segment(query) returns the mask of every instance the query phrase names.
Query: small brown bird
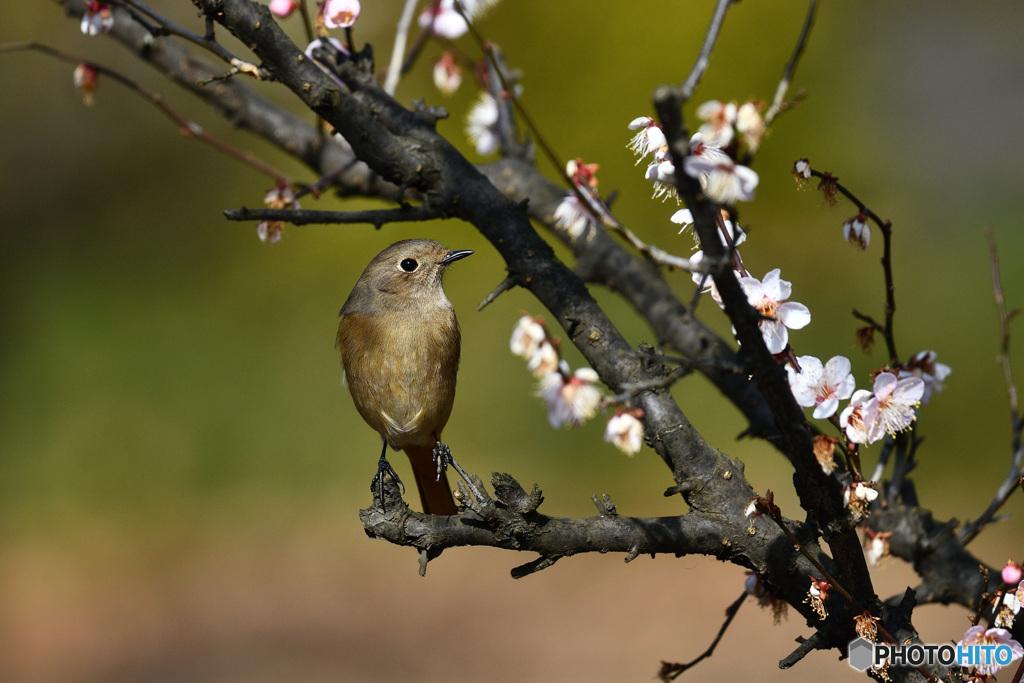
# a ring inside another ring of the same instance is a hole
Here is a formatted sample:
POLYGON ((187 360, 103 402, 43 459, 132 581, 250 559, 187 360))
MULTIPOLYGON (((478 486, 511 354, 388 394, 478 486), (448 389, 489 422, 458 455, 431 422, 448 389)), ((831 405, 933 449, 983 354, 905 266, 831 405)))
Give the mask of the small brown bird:
POLYGON ((384 442, 375 481, 380 484, 385 473, 399 480, 386 458, 387 448, 403 449, 409 457, 424 509, 427 514, 454 515, 456 510, 450 487, 442 467, 451 456, 439 439, 453 407, 460 353, 461 335, 452 304, 443 293, 442 276, 449 265, 473 253, 467 250, 451 251, 436 241, 424 239, 398 241, 378 254, 365 269, 340 312, 337 343, 346 379, 356 407, 365 422, 378 432, 384 442))

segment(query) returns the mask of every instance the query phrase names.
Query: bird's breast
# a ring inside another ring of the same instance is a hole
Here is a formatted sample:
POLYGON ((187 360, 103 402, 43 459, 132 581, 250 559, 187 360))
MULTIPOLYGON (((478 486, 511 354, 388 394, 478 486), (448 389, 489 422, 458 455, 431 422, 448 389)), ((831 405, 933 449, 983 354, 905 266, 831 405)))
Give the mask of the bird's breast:
POLYGON ((339 326, 338 341, 347 381, 357 409, 365 420, 393 447, 400 448, 406 445, 432 445, 448 420, 453 405, 460 350, 460 334, 453 310, 447 309, 406 313, 389 312, 376 315, 353 313, 344 316, 339 326))

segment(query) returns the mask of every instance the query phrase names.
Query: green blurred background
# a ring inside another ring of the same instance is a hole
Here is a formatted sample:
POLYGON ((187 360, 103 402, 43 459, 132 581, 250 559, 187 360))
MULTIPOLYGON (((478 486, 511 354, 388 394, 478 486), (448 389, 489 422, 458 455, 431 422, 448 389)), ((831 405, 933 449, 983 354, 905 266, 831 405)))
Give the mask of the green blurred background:
MULTIPOLYGON (((272 182, 182 135, 152 106, 107 79, 88 109, 71 86, 71 67, 35 53, 0 54, 0 204, 3 208, 0 289, 0 679, 15 681, 279 681, 441 679, 649 680, 662 660, 692 659, 711 640, 723 608, 742 590, 743 570, 704 559, 577 557, 516 583, 507 570, 533 557, 476 549, 448 551, 419 579, 415 552, 366 539, 356 513, 368 504, 378 440, 352 408, 332 345, 337 312, 368 259, 396 239, 423 235, 478 253, 449 272, 446 286, 463 323, 464 347, 458 399, 445 435, 464 468, 485 475, 497 469, 543 487, 548 515, 593 515, 592 493, 609 493, 625 515, 678 515, 681 501, 661 497, 670 475, 649 448, 630 460, 603 443, 600 419, 575 432, 552 432, 522 362, 507 352, 508 335, 520 311, 543 312, 524 291, 509 292, 479 314, 475 305, 504 277, 500 258, 468 224, 290 227, 279 246, 260 244, 253 225, 226 222, 222 209, 259 203, 272 182)), ((1009 306, 1024 305, 1020 183, 1024 169, 1024 6, 1005 3, 824 3, 794 85, 809 96, 777 121, 758 159, 758 199, 740 210, 751 236, 743 255, 755 276, 779 266, 815 320, 792 338, 799 354, 850 356, 861 387, 884 356, 855 350, 851 308, 881 316, 880 235, 864 254, 841 242, 841 224, 856 212, 848 202, 830 210, 815 191, 798 191, 788 170, 800 156, 833 173, 895 227, 897 331, 901 355, 934 348, 954 374, 917 423, 926 440, 915 475, 922 503, 942 518, 972 519, 984 508, 1007 469, 1010 437, 984 228, 991 225, 998 243, 1009 306)), ((616 214, 645 240, 684 255, 692 246, 667 219, 677 207, 649 200, 650 189, 626 147, 629 120, 649 113, 653 87, 686 76, 706 27, 713 3, 653 1, 621 7, 578 1, 501 3, 479 26, 524 73, 525 103, 558 153, 600 163, 601 190, 619 189, 616 214)), ((805 4, 747 1, 733 7, 695 104, 711 99, 770 99, 802 23, 805 4)), ((261 141, 243 135, 105 39, 86 39, 53 3, 28 3, 6 17, 0 43, 36 39, 114 67, 160 93, 203 127, 304 181, 314 177, 261 141)), ((795 617, 772 629, 769 615, 748 608, 701 673, 799 681, 836 671, 835 654, 814 654, 793 673, 775 667, 808 629, 795 617)), ((744 460, 754 488, 775 491, 785 513, 798 516, 787 464, 762 442, 734 441, 743 424, 734 410, 694 377, 675 389, 681 406, 711 443, 744 460)), ((447 101, 434 91, 426 59, 397 91, 403 103, 420 96, 453 112, 440 129, 468 152, 462 117, 475 94, 469 86, 447 101)), ((355 34, 385 61, 401 3, 366 3, 355 34)), ((1021 522, 1016 517, 983 533, 972 549, 991 565, 1021 557, 1021 522)), ((917 621, 927 642, 957 639, 967 625, 963 609, 928 607, 917 621)), ((595 291, 631 342, 653 341, 649 330, 614 295, 595 291)), ((912 573, 895 560, 876 572, 883 596, 915 583, 912 573)), ((159 2, 159 10, 201 32, 190 3, 159 2)), ((362 208, 379 204, 326 198, 305 207, 362 208)), ((714 305, 700 310, 718 330, 729 332, 714 305)), ((290 98, 271 85, 255 85, 284 104, 290 98)), ((675 275, 680 293, 690 294, 689 277, 675 275)), ((1006 511, 1021 514, 1019 494, 1006 511)))

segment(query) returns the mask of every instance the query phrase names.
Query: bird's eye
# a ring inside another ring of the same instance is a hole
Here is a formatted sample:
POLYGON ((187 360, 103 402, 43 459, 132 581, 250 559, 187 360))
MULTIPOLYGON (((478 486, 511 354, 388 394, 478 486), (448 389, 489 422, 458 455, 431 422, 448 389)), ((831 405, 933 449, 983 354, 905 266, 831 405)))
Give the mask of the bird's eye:
POLYGON ((414 272, 418 267, 418 263, 415 259, 409 258, 405 258, 400 263, 400 268, 404 271, 408 273, 414 272))

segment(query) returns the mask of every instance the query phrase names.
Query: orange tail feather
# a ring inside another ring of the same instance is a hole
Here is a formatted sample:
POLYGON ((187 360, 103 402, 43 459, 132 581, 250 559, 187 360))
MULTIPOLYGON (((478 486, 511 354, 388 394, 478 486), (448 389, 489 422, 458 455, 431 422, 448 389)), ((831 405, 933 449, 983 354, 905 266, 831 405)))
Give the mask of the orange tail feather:
POLYGON ((439 515, 452 515, 457 513, 452 491, 444 471, 438 480, 437 472, 432 455, 433 449, 429 447, 407 446, 404 450, 410 461, 425 513, 439 515))

